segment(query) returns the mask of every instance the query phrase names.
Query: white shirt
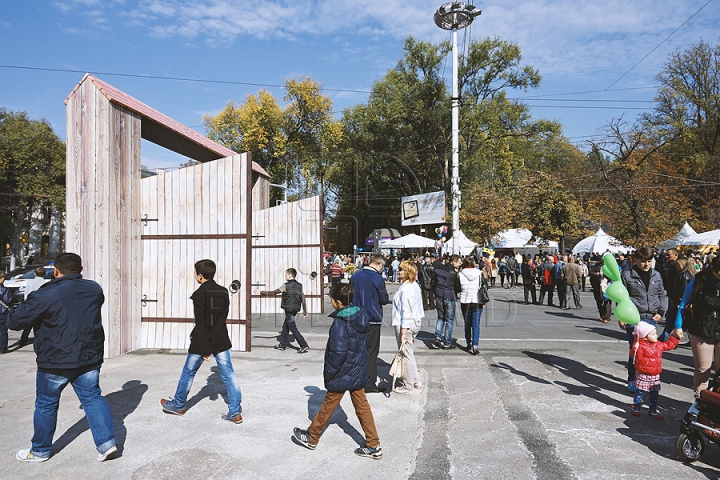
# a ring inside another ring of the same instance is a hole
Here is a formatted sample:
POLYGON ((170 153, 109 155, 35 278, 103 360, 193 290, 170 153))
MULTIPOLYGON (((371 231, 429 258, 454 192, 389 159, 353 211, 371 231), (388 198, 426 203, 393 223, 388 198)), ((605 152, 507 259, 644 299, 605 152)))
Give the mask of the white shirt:
POLYGON ((24 300, 27 300, 29 294, 37 290, 44 284, 50 281, 49 279, 45 279, 41 277, 35 277, 30 279, 25 283, 24 296, 24 300))
POLYGON ((392 322, 392 326, 399 326, 402 328, 420 327, 422 318, 424 317, 424 313, 421 290, 417 282, 404 281, 401 285, 393 297, 392 322))

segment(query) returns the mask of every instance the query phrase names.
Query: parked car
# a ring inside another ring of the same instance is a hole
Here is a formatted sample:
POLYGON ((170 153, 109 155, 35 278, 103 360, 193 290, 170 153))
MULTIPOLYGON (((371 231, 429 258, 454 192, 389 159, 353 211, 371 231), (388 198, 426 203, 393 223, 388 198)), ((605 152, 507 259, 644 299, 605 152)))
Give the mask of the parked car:
POLYGON ((46 266, 42 264, 29 264, 29 265, 18 267, 12 270, 6 274, 6 281, 13 279, 18 278, 27 273, 32 271, 36 268, 42 266, 46 266))
POLYGON ((24 287, 26 282, 31 279, 35 278, 35 274, 34 270, 38 267, 43 266, 46 271, 44 278, 50 281, 53 277, 54 267, 53 265, 34 265, 30 270, 14 278, 5 280, 4 285, 11 290, 13 297, 12 303, 15 304, 24 300, 24 287))

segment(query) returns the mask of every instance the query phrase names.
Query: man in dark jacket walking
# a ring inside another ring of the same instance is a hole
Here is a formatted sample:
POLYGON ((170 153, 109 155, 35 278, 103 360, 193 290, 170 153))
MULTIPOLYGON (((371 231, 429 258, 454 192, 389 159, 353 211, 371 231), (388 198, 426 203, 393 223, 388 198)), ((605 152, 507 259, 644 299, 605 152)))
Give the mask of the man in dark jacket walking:
POLYGON ((195 326, 190 335, 191 340, 187 358, 173 399, 161 399, 161 405, 164 412, 177 415, 184 415, 186 407, 186 401, 196 374, 203 362, 209 359, 210 354, 215 357, 222 379, 227 389, 229 408, 228 413, 221 416, 222 419, 236 424, 242 423, 241 392, 237 378, 234 373, 230 351, 232 345, 228 334, 226 322, 229 310, 229 298, 228 291, 213 280, 216 272, 216 265, 212 260, 204 259, 195 263, 195 277, 200 286, 191 297, 194 306, 195 326))
POLYGON ((82 278, 82 259, 74 253, 62 253, 55 259, 54 279, 19 305, 16 311, 8 313, 7 326, 14 330, 22 330, 31 325, 35 328, 34 350, 37 356, 36 395, 34 418, 34 432, 31 448, 19 450, 16 459, 29 462, 42 462, 48 460, 51 454, 53 437, 55 432, 60 395, 68 383, 72 385, 84 410, 96 446, 99 461, 114 458, 118 452, 110 408, 99 387, 99 375, 104 353, 104 333, 100 311, 105 299, 101 287, 93 281, 82 278))
POLYGON ((291 332, 300 346, 297 353, 302 354, 309 352, 309 347, 305 339, 299 331, 295 319, 302 306, 303 316, 308 318, 306 303, 301 284, 296 280, 297 272, 295 268, 290 268, 285 271, 286 283, 274 290, 256 290, 256 294, 263 296, 268 296, 281 294, 281 307, 285 313, 285 318, 281 332, 279 342, 274 348, 278 350, 284 351, 289 344, 288 337, 291 332))
POLYGON ((353 305, 362 308, 370 316, 367 338, 368 379, 365 389, 365 393, 376 393, 381 391, 376 384, 377 376, 377 357, 379 352, 381 328, 383 315, 382 307, 390 302, 384 279, 381 274, 385 265, 385 259, 381 254, 376 254, 371 257, 369 264, 353 274, 350 279, 350 284, 353 288, 354 294, 353 305))
POLYGON ((443 264, 440 259, 434 263, 435 285, 435 301, 438 318, 436 324, 435 338, 434 345, 439 348, 446 349, 454 348, 452 341, 452 335, 454 324, 457 295, 460 289, 457 271, 463 261, 459 255, 452 255, 449 260, 449 263, 443 264))
POLYGON ((324 371, 324 383, 327 391, 320 409, 306 431, 296 427, 293 433, 294 440, 309 449, 314 450, 333 413, 339 404, 346 391, 349 391, 356 414, 365 434, 366 446, 355 450, 355 455, 376 459, 382 458, 382 451, 371 408, 367 400, 364 388, 367 378, 367 333, 369 318, 365 311, 356 306, 349 306, 353 301, 353 288, 347 284, 337 284, 330 291, 331 302, 336 311, 330 315, 334 320, 330 328, 325 354, 324 371))

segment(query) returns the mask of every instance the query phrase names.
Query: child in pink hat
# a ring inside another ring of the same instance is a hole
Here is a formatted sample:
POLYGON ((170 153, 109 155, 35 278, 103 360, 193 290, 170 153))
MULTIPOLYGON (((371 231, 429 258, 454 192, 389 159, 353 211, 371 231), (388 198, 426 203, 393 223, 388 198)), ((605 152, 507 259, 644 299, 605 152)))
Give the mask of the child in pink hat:
POLYGON ((649 392, 649 415, 656 419, 662 419, 661 414, 657 411, 658 396, 660 389, 660 374, 662 370, 662 352, 674 349, 678 343, 678 339, 671 335, 667 341, 659 342, 656 327, 641 320, 634 328, 635 341, 631 349, 630 354, 635 365, 635 385, 637 389, 631 409, 632 415, 639 416, 642 401, 645 393, 649 392))

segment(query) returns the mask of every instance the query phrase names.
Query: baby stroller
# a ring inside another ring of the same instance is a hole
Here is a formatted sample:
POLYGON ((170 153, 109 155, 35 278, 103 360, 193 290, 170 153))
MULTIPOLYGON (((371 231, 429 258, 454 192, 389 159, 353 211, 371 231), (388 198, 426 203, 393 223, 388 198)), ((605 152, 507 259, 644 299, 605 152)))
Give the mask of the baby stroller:
POLYGON ((710 441, 720 446, 720 391, 720 372, 706 390, 701 391, 700 398, 691 406, 681 422, 680 428, 681 432, 676 442, 678 456, 687 462, 698 461, 705 451, 705 438, 710 441))

